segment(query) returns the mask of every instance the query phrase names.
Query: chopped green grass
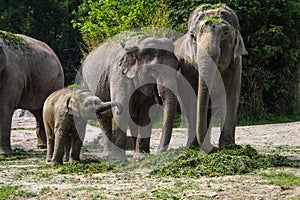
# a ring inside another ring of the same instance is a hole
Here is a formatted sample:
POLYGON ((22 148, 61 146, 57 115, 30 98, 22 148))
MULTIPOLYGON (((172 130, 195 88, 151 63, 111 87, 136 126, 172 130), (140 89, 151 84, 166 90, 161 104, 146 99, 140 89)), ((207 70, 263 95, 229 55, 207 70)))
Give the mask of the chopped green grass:
POLYGON ((211 177, 216 176, 233 175, 237 175, 246 174, 254 171, 259 169, 263 169, 271 167, 299 167, 297 161, 289 160, 285 157, 277 155, 264 155, 260 154, 252 147, 248 145, 244 147, 236 145, 226 147, 215 153, 206 154, 196 149, 189 149, 182 153, 177 160, 168 165, 156 170, 152 171, 151 174, 160 176, 183 177, 193 177, 195 178, 203 176, 207 176, 211 177))
POLYGON ((11 199, 16 199, 16 197, 22 197, 24 199, 32 197, 36 197, 38 195, 35 193, 23 190, 19 190, 20 187, 22 187, 17 185, 15 186, 4 186, 0 187, 0 200, 11 199))
POLYGON ((225 8, 226 6, 226 4, 220 3, 216 4, 202 4, 198 7, 202 10, 200 11, 206 11, 210 9, 225 8))
POLYGON ((30 158, 37 158, 44 157, 45 155, 45 153, 41 151, 27 150, 17 148, 13 150, 13 155, 9 157, 4 158, 0 158, 0 163, 6 161, 17 161, 30 158))
POLYGON ((51 192, 51 188, 48 186, 46 187, 42 187, 40 190, 39 194, 43 195, 44 194, 51 192))
POLYGON ((91 159, 87 159, 73 164, 68 164, 56 166, 59 169, 58 174, 70 174, 85 175, 89 175, 99 173, 103 173, 113 170, 108 165, 102 162, 95 160, 91 159))
POLYGON ((290 189, 296 187, 300 187, 300 177, 293 175, 295 174, 287 173, 273 173, 269 174, 265 173, 261 175, 267 180, 268 180, 267 184, 270 184, 280 186, 283 190, 290 189))
POLYGON ((16 49, 23 49, 28 47, 28 45, 22 38, 17 35, 13 34, 12 33, 0 30, 0 38, 2 38, 5 43, 10 46, 12 46, 16 49))
POLYGON ((171 163, 175 160, 178 159, 179 155, 185 151, 187 149, 183 148, 180 148, 176 149, 172 149, 167 151, 160 154, 150 155, 145 159, 140 161, 136 161, 134 160, 129 157, 127 163, 116 161, 107 163, 113 168, 119 171, 128 171, 132 172, 133 171, 142 169, 151 170, 155 170, 167 165, 171 163))

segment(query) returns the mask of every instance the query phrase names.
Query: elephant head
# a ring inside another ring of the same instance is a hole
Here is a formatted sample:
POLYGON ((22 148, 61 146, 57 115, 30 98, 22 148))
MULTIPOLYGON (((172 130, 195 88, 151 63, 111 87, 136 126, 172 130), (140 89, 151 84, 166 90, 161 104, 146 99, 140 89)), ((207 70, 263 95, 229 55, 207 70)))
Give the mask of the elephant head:
POLYGON ((204 7, 200 7, 193 12, 190 17, 188 26, 189 30, 189 38, 191 43, 192 49, 192 54, 198 61, 202 59, 203 54, 206 53, 211 57, 220 70, 224 70, 234 62, 235 62, 238 57, 247 53, 240 32, 240 27, 239 23, 238 18, 234 11, 226 6, 222 5, 218 8, 205 10, 204 7))
POLYGON ((150 37, 142 39, 136 46, 131 46, 125 47, 125 53, 119 61, 119 65, 124 75, 125 75, 134 82, 135 88, 139 88, 139 91, 143 93, 146 96, 151 96, 155 90, 156 84, 161 85, 172 90, 177 90, 174 86, 178 85, 174 82, 176 75, 176 71, 178 67, 178 63, 177 59, 174 54, 174 49, 173 42, 166 38, 158 38, 160 39, 150 37))
POLYGON ((94 95, 90 92, 85 90, 75 90, 72 95, 67 101, 67 106, 66 104, 67 112, 68 114, 86 119, 97 119, 96 114, 98 115, 107 110, 110 109, 115 106, 119 109, 118 110, 117 114, 121 114, 122 112, 122 106, 120 103, 116 102, 102 102, 102 100, 98 97, 94 95))
POLYGON ((189 48, 187 48, 191 62, 196 64, 199 72, 198 79, 197 113, 196 136, 199 144, 202 145, 205 139, 206 133, 208 130, 208 118, 209 94, 216 78, 216 74, 224 74, 226 70, 229 71, 241 71, 241 55, 247 54, 240 31, 240 28, 238 18, 234 11, 223 4, 213 7, 201 6, 194 11, 189 18, 188 31, 187 37, 189 48))

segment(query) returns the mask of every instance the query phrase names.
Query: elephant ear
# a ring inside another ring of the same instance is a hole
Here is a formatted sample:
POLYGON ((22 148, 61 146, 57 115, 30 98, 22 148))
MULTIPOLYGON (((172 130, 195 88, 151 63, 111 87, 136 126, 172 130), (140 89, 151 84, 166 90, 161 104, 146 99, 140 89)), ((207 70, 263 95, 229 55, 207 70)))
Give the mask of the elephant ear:
POLYGON ((123 74, 124 74, 129 78, 131 79, 135 77, 138 67, 139 48, 135 46, 134 47, 126 48, 125 49, 126 52, 119 61, 119 63, 118 64, 121 69, 123 74))
POLYGON ((0 71, 5 68, 6 64, 7 64, 7 58, 4 50, 2 46, 0 44, 0 71))
POLYGON ((75 100, 71 97, 70 96, 67 100, 66 105, 66 113, 70 115, 77 116, 75 117, 80 117, 80 114, 78 106, 74 101, 75 100))
POLYGON ((236 40, 234 48, 234 60, 238 57, 242 55, 244 55, 248 54, 248 53, 244 45, 243 39, 241 35, 239 30, 237 30, 236 33, 236 40))

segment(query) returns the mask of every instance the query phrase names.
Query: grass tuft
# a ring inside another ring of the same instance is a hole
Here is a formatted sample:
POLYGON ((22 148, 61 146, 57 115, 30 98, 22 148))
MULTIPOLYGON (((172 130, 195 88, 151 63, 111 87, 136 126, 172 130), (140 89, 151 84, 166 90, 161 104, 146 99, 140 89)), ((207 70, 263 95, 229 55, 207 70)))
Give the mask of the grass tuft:
POLYGON ((266 173, 262 174, 262 176, 269 181, 266 183, 269 184, 280 186, 282 190, 290 189, 296 187, 300 187, 300 177, 295 176, 294 174, 288 173, 273 173, 269 174, 266 173))
POLYGON ((37 158, 44 157, 44 155, 45 153, 41 151, 30 150, 26 150, 17 148, 13 150, 13 155, 9 157, 1 158, 0 157, 0 162, 9 161, 17 161, 30 158, 37 158))
POLYGON ((35 193, 23 190, 20 190, 21 186, 17 185, 13 186, 4 186, 0 187, 0 200, 11 199, 16 199, 16 197, 23 198, 21 199, 26 199, 32 197, 37 197, 37 194, 35 193))

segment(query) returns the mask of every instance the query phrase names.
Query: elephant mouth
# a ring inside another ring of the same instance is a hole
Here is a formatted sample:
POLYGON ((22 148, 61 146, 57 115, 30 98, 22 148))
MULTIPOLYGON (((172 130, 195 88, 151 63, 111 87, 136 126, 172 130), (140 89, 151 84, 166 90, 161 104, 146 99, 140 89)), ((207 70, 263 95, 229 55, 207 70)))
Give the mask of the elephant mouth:
POLYGON ((143 86, 142 86, 138 89, 142 94, 148 97, 153 95, 154 88, 155 88, 153 84, 147 84, 143 86))

